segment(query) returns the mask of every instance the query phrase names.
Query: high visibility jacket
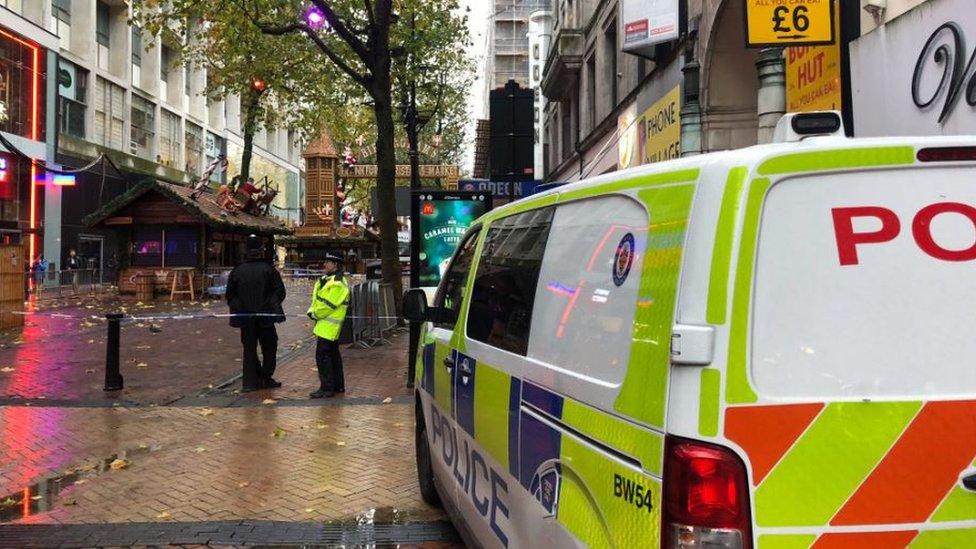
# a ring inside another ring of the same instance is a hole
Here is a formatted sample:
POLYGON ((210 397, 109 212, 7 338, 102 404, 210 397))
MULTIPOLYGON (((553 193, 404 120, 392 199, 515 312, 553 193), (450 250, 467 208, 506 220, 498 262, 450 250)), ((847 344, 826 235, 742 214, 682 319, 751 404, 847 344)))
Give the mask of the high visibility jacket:
POLYGON ((347 282, 341 273, 324 276, 317 281, 313 290, 311 304, 307 314, 316 321, 313 333, 317 336, 332 341, 337 340, 346 315, 349 302, 350 292, 347 282))

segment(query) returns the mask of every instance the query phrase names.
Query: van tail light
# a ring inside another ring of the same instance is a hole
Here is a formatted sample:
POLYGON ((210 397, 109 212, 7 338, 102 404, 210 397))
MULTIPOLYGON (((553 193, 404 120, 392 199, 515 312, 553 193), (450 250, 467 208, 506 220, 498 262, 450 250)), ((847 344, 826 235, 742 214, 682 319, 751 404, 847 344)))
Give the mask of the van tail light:
POLYGON ((664 503, 662 517, 662 548, 736 548, 752 546, 750 504, 746 471, 742 460, 728 448, 681 438, 668 436, 665 443, 664 486, 664 503))
POLYGON ((976 161, 976 147, 958 146, 953 147, 936 147, 920 149, 917 153, 917 159, 921 162, 953 162, 976 161))

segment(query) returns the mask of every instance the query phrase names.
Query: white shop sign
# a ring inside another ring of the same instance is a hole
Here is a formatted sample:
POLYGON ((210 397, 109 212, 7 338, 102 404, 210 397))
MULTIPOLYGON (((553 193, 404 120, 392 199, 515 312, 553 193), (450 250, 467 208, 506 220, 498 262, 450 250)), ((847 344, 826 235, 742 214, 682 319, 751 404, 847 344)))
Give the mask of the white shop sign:
POLYGON ((976 11, 971 0, 930 0, 853 42, 851 46, 851 56, 854 128, 857 136, 913 135, 952 135, 976 133, 976 11))

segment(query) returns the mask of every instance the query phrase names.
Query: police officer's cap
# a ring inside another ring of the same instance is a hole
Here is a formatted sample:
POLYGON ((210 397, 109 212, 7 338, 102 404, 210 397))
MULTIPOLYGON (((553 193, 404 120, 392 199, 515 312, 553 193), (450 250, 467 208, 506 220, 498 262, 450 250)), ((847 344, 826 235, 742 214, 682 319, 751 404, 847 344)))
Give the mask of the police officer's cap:
POLYGON ((332 261, 340 264, 344 263, 343 257, 339 254, 333 251, 327 251, 323 259, 326 261, 332 261))

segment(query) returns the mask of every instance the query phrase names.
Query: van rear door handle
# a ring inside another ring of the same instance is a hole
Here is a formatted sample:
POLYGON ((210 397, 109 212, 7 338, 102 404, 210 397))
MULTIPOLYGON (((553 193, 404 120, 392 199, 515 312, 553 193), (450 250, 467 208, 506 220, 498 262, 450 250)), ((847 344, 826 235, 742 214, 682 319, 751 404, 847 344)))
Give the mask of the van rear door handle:
POLYGON ((962 483, 964 487, 968 490, 976 492, 976 473, 972 473, 962 478, 962 483))
POLYGON ((449 356, 444 358, 443 363, 446 368, 449 372, 453 369, 454 365, 454 359, 449 356))

